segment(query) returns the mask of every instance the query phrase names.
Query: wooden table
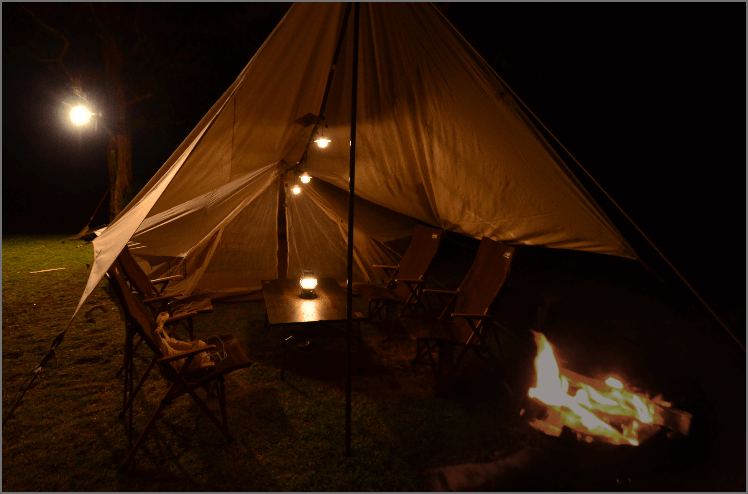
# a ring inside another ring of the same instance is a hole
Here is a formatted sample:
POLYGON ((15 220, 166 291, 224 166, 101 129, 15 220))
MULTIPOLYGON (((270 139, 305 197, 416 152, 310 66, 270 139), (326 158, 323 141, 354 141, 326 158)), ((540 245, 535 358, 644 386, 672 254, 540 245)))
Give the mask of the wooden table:
MULTIPOLYGON (((324 322, 328 323, 343 322, 347 320, 346 307, 346 291, 332 278, 323 278, 318 280, 315 298, 307 299, 300 297, 301 289, 298 279, 262 280, 262 288, 266 309, 266 324, 283 328, 290 327, 308 327, 316 323, 324 322)), ((283 359, 281 371, 281 380, 284 380, 286 342, 292 338, 294 334, 290 334, 282 339, 283 359)), ((357 337, 360 341, 360 322, 367 319, 361 312, 353 312, 353 318, 358 324, 358 332, 357 337)))

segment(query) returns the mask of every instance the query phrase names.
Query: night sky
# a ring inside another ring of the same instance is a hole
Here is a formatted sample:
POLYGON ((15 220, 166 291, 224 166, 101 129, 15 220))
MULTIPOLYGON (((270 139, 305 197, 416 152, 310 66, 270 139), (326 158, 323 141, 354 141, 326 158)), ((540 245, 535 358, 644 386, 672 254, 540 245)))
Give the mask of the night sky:
MULTIPOLYGON (((520 3, 438 4, 459 31, 685 275, 715 305, 729 309, 745 310, 745 121, 745 3, 604 3, 557 4, 520 3)), ((128 74, 135 88, 154 95, 130 108, 139 126, 133 132, 133 168, 136 186, 143 186, 237 76, 285 12, 290 4, 95 4, 100 21, 119 34, 128 53, 139 39, 128 74)), ((61 41, 38 25, 18 4, 3 3, 3 233, 77 233, 86 223, 109 183, 105 157, 106 134, 102 131, 72 129, 59 114, 65 100, 73 96, 68 80, 54 64, 35 61, 41 52, 53 57, 61 41)), ((90 17, 81 4, 28 4, 29 8, 71 41, 65 64, 93 74, 104 69, 90 17)), ((600 194, 572 161, 567 163, 640 253, 647 248, 606 198, 600 194)), ((109 214, 105 205, 93 225, 107 223, 109 214)), ((95 84, 82 88, 93 99, 97 94, 95 84)))

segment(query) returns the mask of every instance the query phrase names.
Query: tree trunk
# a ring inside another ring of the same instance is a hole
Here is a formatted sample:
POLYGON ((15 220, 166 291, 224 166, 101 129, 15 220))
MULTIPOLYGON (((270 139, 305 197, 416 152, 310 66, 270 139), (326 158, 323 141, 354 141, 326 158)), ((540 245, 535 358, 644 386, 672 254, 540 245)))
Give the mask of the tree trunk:
POLYGON ((110 185, 110 221, 114 219, 125 206, 124 199, 132 181, 131 137, 129 132, 114 134, 110 138, 107 152, 108 154, 108 162, 110 185))
POLYGON ((104 44, 105 72, 105 82, 108 106, 107 111, 111 125, 107 155, 110 183, 110 221, 114 219, 124 207, 124 199, 132 181, 132 166, 131 137, 127 117, 127 101, 125 91, 125 76, 124 72, 125 62, 115 40, 110 37, 101 37, 104 44))

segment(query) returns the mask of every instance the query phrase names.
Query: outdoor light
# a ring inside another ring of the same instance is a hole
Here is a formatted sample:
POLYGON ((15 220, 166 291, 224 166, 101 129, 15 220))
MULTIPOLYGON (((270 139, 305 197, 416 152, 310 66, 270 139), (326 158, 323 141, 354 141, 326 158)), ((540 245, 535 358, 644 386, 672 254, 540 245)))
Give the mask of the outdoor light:
POLYGON ((301 192, 301 188, 297 185, 294 185, 294 187, 292 189, 293 194, 297 195, 301 192))
POLYGON ((300 177, 301 182, 305 184, 310 182, 311 178, 312 178, 308 173, 304 172, 300 177))
POLYGON ((319 136, 315 141, 320 148, 326 148, 331 141, 331 140, 324 137, 324 132, 323 128, 321 128, 319 136))
POLYGON ((82 125, 87 124, 93 114, 88 109, 83 106, 77 106, 72 109, 70 115, 72 121, 77 125, 82 125))
POLYGON ((310 269, 304 269, 302 276, 300 279, 301 291, 301 298, 312 298, 316 297, 315 289, 317 285, 317 280, 314 275, 314 271, 310 269))
POLYGON ((323 137, 319 137, 321 138, 315 140, 314 142, 316 142, 320 148, 324 148, 328 146, 328 144, 332 141, 329 139, 327 139, 323 137))

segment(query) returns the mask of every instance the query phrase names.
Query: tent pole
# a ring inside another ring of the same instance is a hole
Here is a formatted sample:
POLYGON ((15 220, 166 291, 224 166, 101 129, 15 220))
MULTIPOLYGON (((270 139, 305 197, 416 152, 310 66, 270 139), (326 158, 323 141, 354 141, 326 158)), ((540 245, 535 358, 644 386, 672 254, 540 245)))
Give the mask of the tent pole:
POLYGON ((357 1, 353 6, 354 10, 353 43, 352 87, 350 137, 349 201, 348 220, 347 282, 346 321, 346 353, 345 376, 345 397, 346 401, 345 412, 345 456, 351 456, 351 344, 352 322, 353 251, 354 235, 354 197, 355 173, 357 87, 359 31, 360 5, 357 1))

